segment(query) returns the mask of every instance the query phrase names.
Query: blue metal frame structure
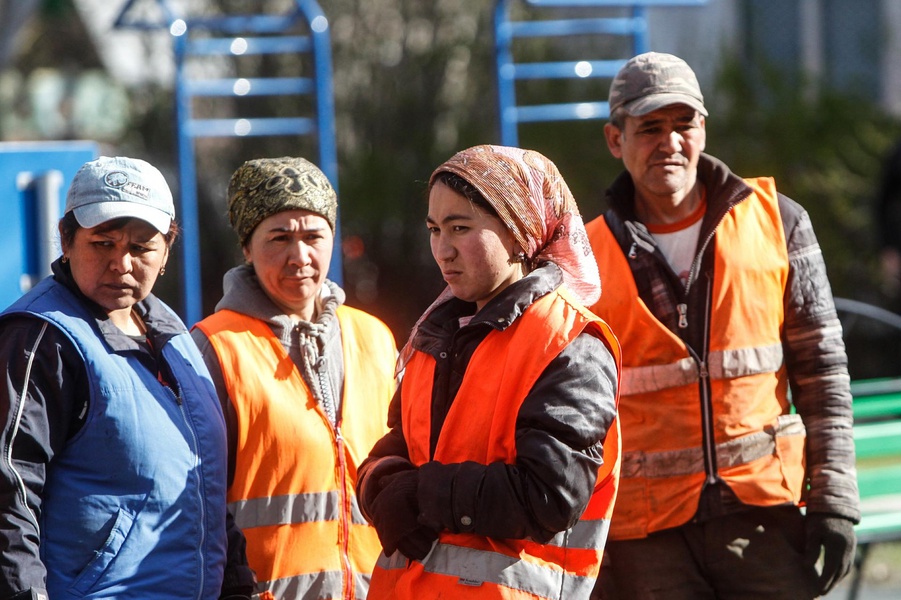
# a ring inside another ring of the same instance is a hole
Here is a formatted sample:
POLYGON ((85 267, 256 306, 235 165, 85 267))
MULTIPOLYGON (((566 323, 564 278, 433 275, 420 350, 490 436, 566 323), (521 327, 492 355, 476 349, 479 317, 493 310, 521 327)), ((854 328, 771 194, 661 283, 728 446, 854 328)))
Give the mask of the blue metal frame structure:
MULTIPOLYGON (((293 11, 280 15, 261 14, 204 16, 191 17, 180 15, 170 0, 155 0, 160 16, 157 21, 131 17, 141 0, 128 0, 116 21, 116 28, 146 29, 167 29, 172 37, 176 63, 176 105, 178 152, 180 183, 180 223, 185 235, 183 276, 185 321, 191 325, 202 318, 202 292, 200 282, 199 218, 197 203, 196 159, 194 143, 197 138, 224 137, 315 135, 318 141, 319 166, 337 191, 338 186, 337 157, 329 22, 316 0, 295 0, 293 11), (187 67, 187 61, 206 57, 213 59, 234 58, 256 54, 309 54, 313 59, 313 77, 294 77, 197 79, 187 67), (193 112, 194 98, 217 97, 276 96, 281 95, 309 95, 314 98, 315 116, 208 119, 195 118, 193 112), (295 33, 299 25, 305 26, 304 34, 295 33)), ((340 219, 335 224, 335 241, 329 274, 331 280, 342 283, 341 268, 340 219)))
POLYGON ((595 119, 606 119, 609 115, 608 101, 516 105, 516 82, 520 80, 541 79, 570 79, 601 78, 612 79, 624 63, 633 55, 649 51, 647 24, 647 8, 654 7, 703 5, 708 0, 523 0, 519 3, 530 9, 530 13, 540 13, 540 9, 590 8, 607 9, 607 15, 525 20, 512 20, 510 11, 513 0, 496 0, 494 15, 495 50, 501 144, 509 146, 518 146, 518 124, 532 122, 595 119), (516 62, 513 46, 516 39, 547 37, 565 37, 575 35, 609 35, 631 37, 631 56, 610 59, 555 62, 516 62), (610 8, 629 9, 627 16, 609 16, 610 8))

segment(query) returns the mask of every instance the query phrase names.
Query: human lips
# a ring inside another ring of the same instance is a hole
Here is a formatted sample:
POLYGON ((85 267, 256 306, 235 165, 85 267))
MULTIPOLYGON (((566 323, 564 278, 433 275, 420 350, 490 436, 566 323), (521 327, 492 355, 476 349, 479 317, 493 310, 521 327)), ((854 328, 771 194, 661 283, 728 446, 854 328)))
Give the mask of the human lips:
POLYGON ((448 283, 461 277, 462 272, 457 270, 442 270, 442 275, 445 281, 448 283))
POLYGON ((102 284, 104 288, 117 292, 131 291, 138 287, 130 283, 124 282, 110 282, 102 284))

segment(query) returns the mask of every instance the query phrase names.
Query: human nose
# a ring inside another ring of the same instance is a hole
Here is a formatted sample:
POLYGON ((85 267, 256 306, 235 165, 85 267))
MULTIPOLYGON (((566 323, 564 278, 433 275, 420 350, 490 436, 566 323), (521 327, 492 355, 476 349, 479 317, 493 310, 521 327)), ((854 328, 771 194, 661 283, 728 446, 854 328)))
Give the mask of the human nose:
POLYGON ((431 244, 433 256, 437 263, 442 263, 453 259, 456 254, 455 248, 446 236, 443 236, 439 233, 433 235, 431 244))
POLYGON ((124 274, 132 272, 132 255, 126 251, 120 251, 115 253, 110 262, 110 269, 115 272, 124 274))
POLYGON ((661 149, 670 153, 680 152, 684 143, 684 139, 681 133, 675 130, 671 130, 665 134, 664 138, 661 143, 661 149))
POLYGON ((289 253, 289 261, 291 264, 304 266, 310 263, 310 249, 308 245, 302 241, 299 241, 291 245, 289 253))

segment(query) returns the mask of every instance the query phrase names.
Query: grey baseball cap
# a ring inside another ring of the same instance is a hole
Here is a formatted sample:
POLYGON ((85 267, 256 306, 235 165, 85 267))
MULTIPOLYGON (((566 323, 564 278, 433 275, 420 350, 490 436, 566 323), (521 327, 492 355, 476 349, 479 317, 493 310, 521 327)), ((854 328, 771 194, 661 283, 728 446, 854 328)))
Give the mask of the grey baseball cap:
POLYGON ((671 54, 649 52, 632 57, 618 72, 611 85, 609 95, 609 109, 611 114, 621 106, 630 116, 642 116, 661 108, 674 104, 684 104, 693 108, 703 115, 708 115, 698 81, 694 72, 685 61, 671 54))
POLYGON ((168 233, 174 214, 173 198, 167 182, 158 169, 143 160, 124 157, 100 157, 83 165, 74 176, 67 195, 65 212, 73 211, 77 221, 83 228, 92 228, 112 219, 127 217, 137 218, 145 221, 164 234, 168 233))

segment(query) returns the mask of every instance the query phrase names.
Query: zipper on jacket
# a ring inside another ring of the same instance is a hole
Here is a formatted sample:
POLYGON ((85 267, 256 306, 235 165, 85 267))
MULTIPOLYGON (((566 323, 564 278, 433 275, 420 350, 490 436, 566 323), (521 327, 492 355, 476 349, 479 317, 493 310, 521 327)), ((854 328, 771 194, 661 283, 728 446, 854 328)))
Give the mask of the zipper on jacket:
POLYGON ((710 380, 707 359, 709 355, 709 341, 711 309, 712 281, 708 274, 705 297, 704 324, 702 358, 699 362, 699 390, 701 402, 704 452, 705 470, 707 474, 707 483, 713 485, 717 480, 716 453, 710 387, 710 380))
POLYGON ((338 470, 338 483, 337 487, 339 495, 340 519, 339 528, 343 533, 341 543, 341 557, 344 574, 344 599, 354 598, 355 592, 354 580, 349 557, 349 545, 350 529, 352 520, 349 494, 347 492, 347 468, 344 447, 345 443, 340 427, 340 420, 334 427, 337 454, 336 459, 338 470))
POLYGON ((203 495, 203 491, 202 471, 198 468, 200 463, 199 448, 199 444, 195 430, 192 422, 189 418, 185 409, 181 396, 167 386, 163 386, 171 392, 175 397, 184 421, 190 433, 193 446, 194 463, 193 468, 197 481, 196 491, 199 502, 198 503, 200 514, 200 543, 197 550, 200 563, 200 583, 198 593, 198 600, 202 600, 205 584, 205 562, 203 548, 204 550, 207 527, 206 526, 205 503, 203 495))
POLYGON ((678 316, 679 314, 678 323, 678 327, 681 329, 686 329, 688 326, 687 313, 688 309, 688 305, 685 303, 678 303, 677 306, 678 316))

